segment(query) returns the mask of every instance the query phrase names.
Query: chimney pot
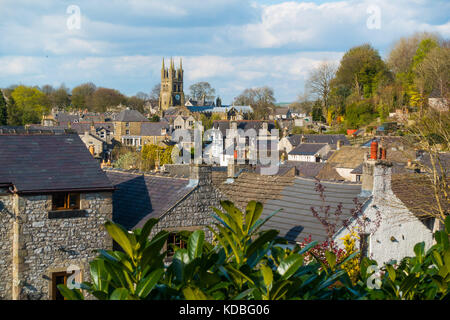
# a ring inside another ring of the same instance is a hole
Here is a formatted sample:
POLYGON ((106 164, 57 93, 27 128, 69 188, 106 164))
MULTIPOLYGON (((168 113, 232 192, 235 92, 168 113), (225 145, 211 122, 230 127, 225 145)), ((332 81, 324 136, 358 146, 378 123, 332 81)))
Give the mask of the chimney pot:
POLYGON ((374 140, 371 144, 371 150, 370 159, 376 160, 378 157, 378 143, 375 141, 374 140))
POLYGON ((386 160, 386 148, 381 148, 381 158, 382 160, 386 160))

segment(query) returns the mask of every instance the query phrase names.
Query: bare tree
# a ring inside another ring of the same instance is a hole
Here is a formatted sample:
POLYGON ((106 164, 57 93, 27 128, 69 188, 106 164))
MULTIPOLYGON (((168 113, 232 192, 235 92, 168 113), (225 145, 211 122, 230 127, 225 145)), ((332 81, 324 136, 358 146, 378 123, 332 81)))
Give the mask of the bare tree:
MULTIPOLYGON (((428 91, 430 91, 434 89, 438 89, 443 97, 448 94, 448 89, 450 85, 450 48, 441 48, 437 47, 437 48, 432 49, 422 62, 416 67, 416 72, 417 76, 416 79, 419 84, 422 84, 427 87, 428 91)), ((419 85, 415 84, 419 87, 419 85)))
POLYGON ((402 73, 406 73, 410 70, 414 55, 415 55, 420 42, 425 39, 435 39, 436 41, 439 39, 438 35, 426 32, 420 32, 414 34, 411 36, 402 38, 395 43, 390 52, 388 56, 387 63, 389 67, 395 74, 402 73))
POLYGON ((449 112, 439 112, 429 108, 423 115, 414 119, 414 124, 407 129, 409 134, 405 137, 405 141, 417 149, 423 151, 422 161, 415 164, 423 173, 412 182, 412 192, 423 199, 420 206, 414 209, 422 216, 436 219, 443 223, 450 210, 450 202, 449 179, 448 172, 450 164, 450 157, 448 153, 450 146, 450 116, 449 112))
POLYGON ((328 110, 329 104, 329 97, 331 90, 331 81, 335 76, 337 67, 333 62, 323 61, 318 67, 310 71, 306 84, 307 89, 314 94, 321 100, 323 105, 326 110, 328 110))

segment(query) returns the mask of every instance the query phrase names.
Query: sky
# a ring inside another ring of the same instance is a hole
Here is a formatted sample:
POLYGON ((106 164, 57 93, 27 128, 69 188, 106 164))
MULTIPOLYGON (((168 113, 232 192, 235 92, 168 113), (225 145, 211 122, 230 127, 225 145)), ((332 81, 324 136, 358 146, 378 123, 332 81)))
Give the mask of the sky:
POLYGON ((267 0, 96 0, 84 1, 16 0, 0 0, 0 88, 14 84, 39 85, 50 84, 57 87, 63 83, 70 88, 85 82, 93 82, 98 86, 117 89, 130 97, 140 91, 148 93, 159 82, 162 58, 183 59, 185 95, 189 93, 189 85, 201 81, 208 81, 225 103, 229 103, 245 89, 267 85, 273 88, 278 102, 292 102, 304 91, 305 80, 311 70, 324 60, 338 63, 343 54, 353 46, 369 43, 385 57, 396 40, 419 31, 437 32, 444 38, 450 38, 450 0, 398 0, 295 1, 267 0))

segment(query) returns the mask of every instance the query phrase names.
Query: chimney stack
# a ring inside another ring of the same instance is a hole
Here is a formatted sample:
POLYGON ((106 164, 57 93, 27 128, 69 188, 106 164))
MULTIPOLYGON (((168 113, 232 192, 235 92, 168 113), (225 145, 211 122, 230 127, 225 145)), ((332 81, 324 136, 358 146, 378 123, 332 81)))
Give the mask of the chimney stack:
POLYGON ((342 140, 338 140, 337 143, 337 150, 340 150, 343 144, 343 141, 342 140))
POLYGON ((305 136, 303 134, 301 138, 301 143, 306 143, 307 140, 305 136))
POLYGON ((227 178, 234 178, 236 173, 236 166, 234 162, 235 161, 230 161, 228 162, 227 171, 227 178))
POLYGON ((190 184, 193 183, 197 183, 198 186, 210 185, 212 182, 212 169, 211 165, 195 164, 191 164, 190 167, 190 184))

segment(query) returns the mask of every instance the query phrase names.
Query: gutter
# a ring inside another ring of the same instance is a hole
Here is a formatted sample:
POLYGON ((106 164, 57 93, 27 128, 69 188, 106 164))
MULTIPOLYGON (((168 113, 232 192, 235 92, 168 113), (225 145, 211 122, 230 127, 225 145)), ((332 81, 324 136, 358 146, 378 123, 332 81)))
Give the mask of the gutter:
POLYGON ((15 187, 13 191, 12 192, 12 193, 23 194, 44 194, 62 192, 94 192, 109 191, 113 192, 118 189, 115 187, 99 187, 97 188, 81 188, 75 189, 77 188, 71 189, 54 189, 32 190, 17 190, 15 187))

